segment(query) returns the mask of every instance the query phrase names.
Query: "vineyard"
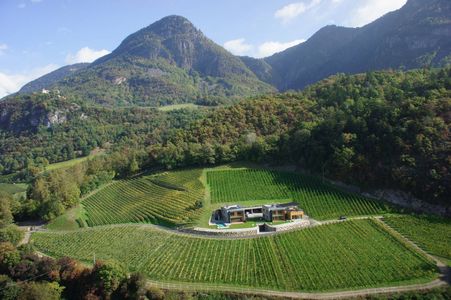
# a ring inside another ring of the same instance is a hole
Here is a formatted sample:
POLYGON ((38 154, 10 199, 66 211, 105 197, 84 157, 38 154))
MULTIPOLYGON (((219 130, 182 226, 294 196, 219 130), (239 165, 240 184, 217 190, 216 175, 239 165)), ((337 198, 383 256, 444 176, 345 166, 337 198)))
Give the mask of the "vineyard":
POLYGON ((89 197, 82 202, 87 214, 87 222, 89 226, 125 223, 146 223, 161 224, 169 226, 183 225, 191 223, 200 214, 202 210, 199 203, 202 203, 204 192, 203 186, 199 179, 202 169, 171 172, 118 181, 110 185, 89 197))
POLYGON ((447 259, 451 259, 451 221, 427 216, 402 215, 398 216, 393 216, 385 217, 384 221, 399 232, 416 243, 425 250, 430 253, 447 259))
POLYGON ((334 219, 340 216, 373 215, 386 213, 387 209, 384 204, 350 193, 344 192, 328 184, 323 183, 320 179, 300 174, 257 169, 242 169, 238 170, 219 170, 207 172, 207 182, 211 191, 211 203, 241 203, 247 201, 266 201, 266 203, 277 202, 286 202, 291 201, 298 202, 308 215, 317 219, 334 219))
POLYGON ((69 256, 91 263, 93 255, 100 259, 115 259, 126 264, 130 271, 140 271, 153 280, 205 283, 284 290, 320 291, 383 286, 428 281, 436 276, 436 268, 434 264, 388 233, 374 220, 357 220, 321 226, 274 236, 251 239, 234 239, 226 240, 202 238, 176 234, 140 225, 113 226, 92 228, 69 232, 41 232, 33 234, 32 240, 39 251, 56 257, 69 256))

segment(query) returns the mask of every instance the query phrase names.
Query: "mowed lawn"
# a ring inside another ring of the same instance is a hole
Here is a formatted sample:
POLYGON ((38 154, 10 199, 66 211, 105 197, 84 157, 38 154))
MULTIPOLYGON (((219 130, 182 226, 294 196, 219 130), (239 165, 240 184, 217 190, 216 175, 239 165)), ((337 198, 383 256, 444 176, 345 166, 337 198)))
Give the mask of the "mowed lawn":
POLYGON ((207 183, 210 189, 211 203, 233 203, 246 205, 246 202, 253 203, 260 201, 267 204, 288 202, 293 201, 298 203, 310 217, 322 220, 329 219, 335 219, 341 216, 378 215, 386 213, 389 209, 385 204, 351 193, 345 192, 329 184, 323 182, 318 178, 290 172, 282 172, 263 169, 234 169, 229 170, 215 170, 207 171, 207 183))
POLYGON ((69 232, 41 232, 33 234, 32 240, 36 248, 43 253, 56 257, 69 256, 90 263, 95 253, 96 259, 115 259, 125 264, 130 271, 140 271, 153 280, 203 283, 271 289, 301 291, 320 291, 388 286, 429 281, 437 276, 434 264, 391 235, 376 220, 355 220, 334 224, 321 226, 273 236, 250 239, 212 239, 188 236, 153 229, 138 225, 98 227, 69 232))

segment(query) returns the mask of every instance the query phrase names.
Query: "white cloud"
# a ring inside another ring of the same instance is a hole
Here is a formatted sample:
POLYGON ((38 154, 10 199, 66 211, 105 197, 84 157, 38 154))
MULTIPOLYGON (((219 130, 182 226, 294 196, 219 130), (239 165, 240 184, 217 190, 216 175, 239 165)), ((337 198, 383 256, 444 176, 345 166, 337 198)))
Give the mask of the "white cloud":
POLYGON ((276 42, 272 41, 266 42, 262 44, 258 47, 258 50, 257 57, 266 57, 276 53, 279 52, 283 51, 289 48, 299 44, 305 42, 304 38, 292 41, 283 43, 284 42, 276 42))
POLYGON ((24 3, 20 3, 20 5, 19 3, 17 7, 21 9, 25 8, 26 6, 26 4, 24 3))
POLYGON ((70 64, 86 62, 90 63, 97 59, 110 53, 112 53, 109 51, 104 49, 100 50, 95 50, 88 47, 83 47, 74 55, 71 53, 68 54, 66 58, 66 63, 70 64))
POLYGON ((244 55, 253 49, 253 47, 251 44, 247 44, 244 38, 238 38, 240 39, 231 40, 224 43, 224 48, 236 55, 244 55))
POLYGON ((254 57, 260 58, 269 56, 275 53, 283 51, 289 48, 299 44, 306 41, 303 39, 299 39, 287 42, 268 41, 263 43, 259 45, 253 45, 249 43, 243 38, 239 38, 224 43, 224 47, 231 52, 236 55, 248 55, 254 57))
POLYGON ((8 48, 9 47, 5 44, 0 44, 0 56, 3 55, 8 48))
POLYGON ((365 25, 373 21, 387 13, 393 11, 402 7, 408 0, 366 0, 361 2, 362 4, 352 13, 353 17, 348 23, 347 25, 351 26, 358 27, 365 25))
POLYGON ((0 98, 18 91, 22 86, 31 81, 51 72, 57 69, 58 65, 50 64, 43 67, 33 69, 29 71, 20 73, 12 74, 5 73, 0 71, 0 98))
POLYGON ((321 0, 310 0, 312 1, 308 3, 304 1, 305 2, 297 2, 289 4, 283 7, 275 12, 275 18, 280 19, 283 23, 287 23, 301 14, 302 14, 308 10, 320 4, 321 0))

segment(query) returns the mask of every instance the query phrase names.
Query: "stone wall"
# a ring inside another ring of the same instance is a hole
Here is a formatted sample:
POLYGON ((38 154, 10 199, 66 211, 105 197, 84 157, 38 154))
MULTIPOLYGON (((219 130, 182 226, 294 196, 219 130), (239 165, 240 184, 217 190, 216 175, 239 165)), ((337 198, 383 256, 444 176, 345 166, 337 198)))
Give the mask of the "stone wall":
POLYGON ((183 232, 200 235, 212 236, 225 237, 242 237, 253 236, 258 235, 258 227, 252 227, 254 228, 236 229, 214 229, 202 228, 184 229, 183 232))
POLYGON ((310 220, 308 219, 304 219, 300 220, 297 220, 289 223, 285 223, 280 225, 266 225, 266 226, 270 232, 282 232, 301 228, 308 227, 311 225, 310 220))

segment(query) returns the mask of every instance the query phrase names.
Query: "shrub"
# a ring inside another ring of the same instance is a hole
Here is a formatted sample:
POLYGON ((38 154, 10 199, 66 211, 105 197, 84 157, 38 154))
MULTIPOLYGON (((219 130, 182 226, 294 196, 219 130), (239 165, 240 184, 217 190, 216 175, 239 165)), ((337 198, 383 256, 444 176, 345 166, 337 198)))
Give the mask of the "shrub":
POLYGON ((164 292, 160 289, 156 287, 153 287, 149 288, 146 295, 149 300, 162 300, 166 297, 165 296, 164 292))
POLYGON ((9 242, 13 244, 15 246, 17 246, 19 242, 23 239, 24 235, 24 233, 20 228, 15 225, 10 225, 0 229, 0 243, 3 242, 9 242))

